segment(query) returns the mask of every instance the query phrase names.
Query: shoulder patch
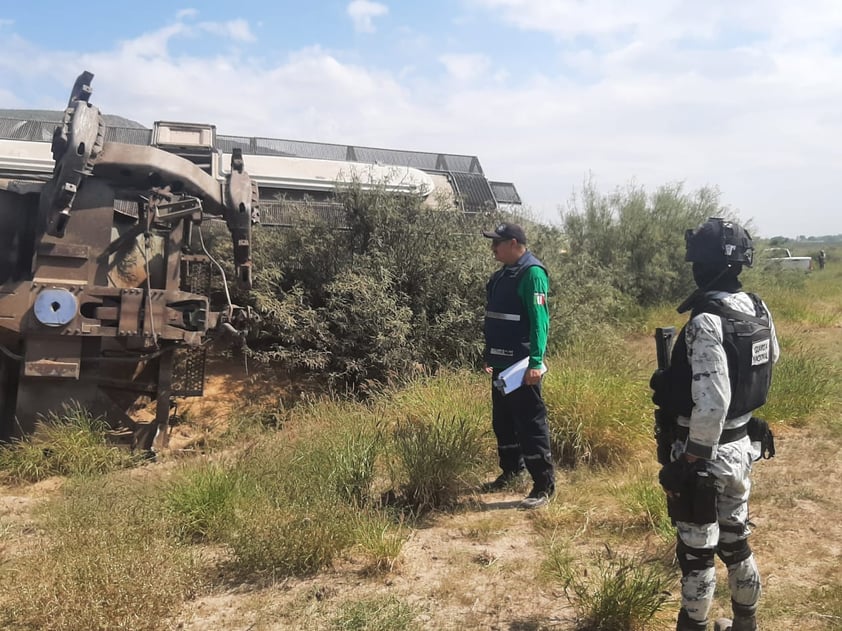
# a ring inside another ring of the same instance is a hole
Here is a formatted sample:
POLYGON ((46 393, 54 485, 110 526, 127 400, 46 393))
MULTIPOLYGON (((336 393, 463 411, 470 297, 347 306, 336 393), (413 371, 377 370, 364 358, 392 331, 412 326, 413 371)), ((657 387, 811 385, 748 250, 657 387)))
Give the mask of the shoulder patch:
POLYGON ((535 292, 537 293, 534 293, 534 303, 537 305, 546 305, 546 295, 547 294, 535 292))

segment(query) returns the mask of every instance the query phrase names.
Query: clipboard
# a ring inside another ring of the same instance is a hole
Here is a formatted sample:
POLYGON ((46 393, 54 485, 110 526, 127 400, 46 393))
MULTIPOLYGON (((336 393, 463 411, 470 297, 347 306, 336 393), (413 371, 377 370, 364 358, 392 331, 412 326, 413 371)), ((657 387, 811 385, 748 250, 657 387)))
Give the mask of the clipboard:
MULTIPOLYGON (((516 390, 523 384, 523 380, 525 373, 528 369, 529 357, 526 357, 507 368, 499 373, 498 378, 493 381, 493 384, 504 396, 516 390)), ((541 375, 547 372, 546 366, 543 362, 539 368, 541 375)))

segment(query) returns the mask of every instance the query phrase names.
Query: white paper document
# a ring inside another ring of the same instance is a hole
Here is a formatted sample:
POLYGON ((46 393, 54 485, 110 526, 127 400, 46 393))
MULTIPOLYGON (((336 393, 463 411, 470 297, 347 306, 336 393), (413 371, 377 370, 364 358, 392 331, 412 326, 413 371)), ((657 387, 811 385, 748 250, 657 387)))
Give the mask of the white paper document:
MULTIPOLYGON (((517 389, 522 385, 524 376, 528 368, 529 358, 528 356, 499 373, 498 378, 492 383, 496 388, 505 395, 510 393, 517 389)), ((546 366, 542 363, 539 370, 542 375, 547 371, 546 366)))

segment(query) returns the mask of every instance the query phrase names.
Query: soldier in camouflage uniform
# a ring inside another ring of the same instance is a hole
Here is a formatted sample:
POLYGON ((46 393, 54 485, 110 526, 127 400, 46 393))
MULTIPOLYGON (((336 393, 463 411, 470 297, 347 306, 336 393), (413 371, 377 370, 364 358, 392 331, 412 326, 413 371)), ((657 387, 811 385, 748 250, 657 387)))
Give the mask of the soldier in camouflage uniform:
POLYGON ((669 510, 677 529, 676 555, 682 572, 681 606, 676 631, 706 631, 715 589, 715 555, 719 556, 727 568, 734 618, 717 620, 716 631, 756 631, 756 611, 762 583, 748 540, 748 503, 752 463, 761 456, 752 429, 757 423, 766 424, 752 416, 752 411, 764 403, 771 381, 771 367, 778 360, 779 348, 769 310, 757 296, 743 292, 738 278, 743 266, 752 264, 752 237, 737 224, 713 217, 696 229, 686 232, 686 260, 693 263, 693 273, 698 289, 679 309, 679 313, 692 309, 691 318, 676 340, 669 369, 653 374, 654 401, 672 414, 676 422, 671 462, 662 468, 661 481, 667 493, 669 510))

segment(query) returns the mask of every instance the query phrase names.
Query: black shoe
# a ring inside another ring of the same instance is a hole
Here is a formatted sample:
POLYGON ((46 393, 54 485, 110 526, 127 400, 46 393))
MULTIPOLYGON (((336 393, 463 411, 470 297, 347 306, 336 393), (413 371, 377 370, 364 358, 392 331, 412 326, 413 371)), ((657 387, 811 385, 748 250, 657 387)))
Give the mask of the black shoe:
POLYGON ((498 492, 506 489, 512 486, 521 476, 524 470, 514 471, 504 472, 498 476, 495 480, 486 483, 482 485, 481 489, 483 493, 498 492))
POLYGON ((533 488, 529 495, 520 503, 518 508, 522 510, 530 510, 546 506, 549 502, 555 491, 554 487, 540 489, 533 487, 533 488))

